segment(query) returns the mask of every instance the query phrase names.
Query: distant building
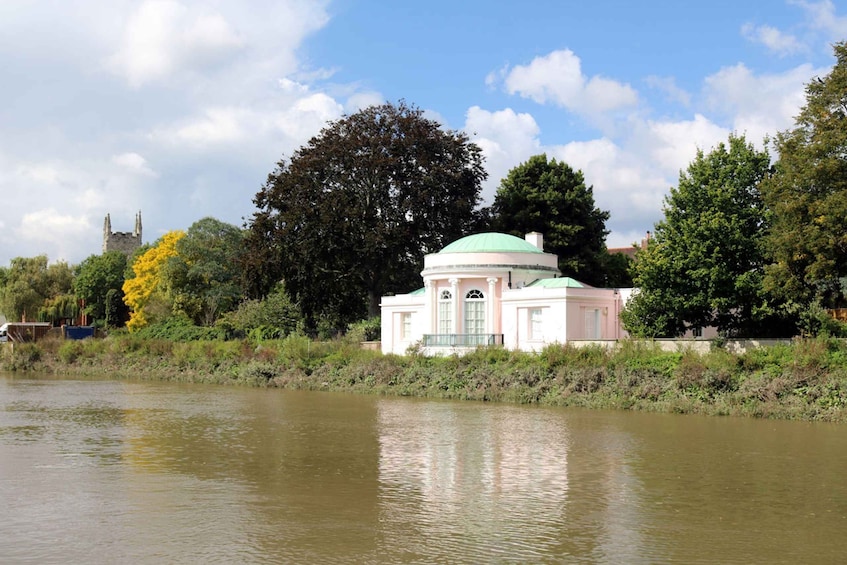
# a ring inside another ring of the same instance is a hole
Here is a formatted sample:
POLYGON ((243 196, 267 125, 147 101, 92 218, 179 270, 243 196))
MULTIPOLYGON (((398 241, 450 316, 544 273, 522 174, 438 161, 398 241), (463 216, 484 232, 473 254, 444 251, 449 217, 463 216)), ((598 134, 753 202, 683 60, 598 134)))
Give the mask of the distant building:
POLYGON ((141 212, 139 211, 136 216, 135 223, 135 228, 133 232, 111 232, 111 223, 110 216, 107 212, 104 222, 103 233, 103 253, 110 251, 120 251, 129 256, 138 248, 142 245, 142 229, 141 212))
POLYGON ((566 343, 573 340, 615 340, 627 336, 621 324, 619 315, 632 289, 594 288, 568 277, 560 277, 557 256, 543 252, 543 239, 540 233, 530 233, 523 239, 500 233, 483 233, 465 237, 424 258, 423 287, 408 294, 382 297, 381 347, 384 353, 403 354, 410 345, 418 344, 426 354, 440 355, 464 352, 483 345, 500 345, 512 350, 537 351, 552 343, 566 343))
POLYGON ((609 248, 608 247, 607 252, 612 255, 619 253, 625 255, 634 261, 636 253, 639 249, 643 250, 647 248, 649 244, 652 235, 650 231, 646 231, 646 237, 642 239, 639 246, 633 243, 633 244, 627 247, 609 248))

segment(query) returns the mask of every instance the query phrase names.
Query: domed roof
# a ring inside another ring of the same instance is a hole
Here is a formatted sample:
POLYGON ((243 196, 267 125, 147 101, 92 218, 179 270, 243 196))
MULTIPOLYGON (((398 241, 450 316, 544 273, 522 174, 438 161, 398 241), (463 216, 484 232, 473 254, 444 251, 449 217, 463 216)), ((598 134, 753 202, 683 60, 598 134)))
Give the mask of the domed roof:
POLYGON ((507 234, 490 232, 467 236, 451 243, 438 252, 438 254, 459 253, 513 252, 542 254, 543 252, 534 245, 520 238, 507 234))

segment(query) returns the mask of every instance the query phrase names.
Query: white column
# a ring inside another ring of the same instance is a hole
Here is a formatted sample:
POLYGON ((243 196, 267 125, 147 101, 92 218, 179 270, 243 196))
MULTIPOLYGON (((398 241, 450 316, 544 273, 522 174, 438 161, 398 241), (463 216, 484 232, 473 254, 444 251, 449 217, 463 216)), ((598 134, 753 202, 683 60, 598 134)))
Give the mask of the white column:
POLYGON ((458 287, 459 279, 455 278, 452 278, 448 281, 451 286, 451 294, 453 302, 452 306, 453 308, 452 333, 457 334, 459 333, 459 304, 458 287))
POLYGON ((486 311, 486 333, 491 334, 496 333, 495 316, 495 300, 496 298, 495 293, 497 278, 489 277, 491 278, 487 278, 488 285, 488 289, 486 311))
POLYGON ((422 323, 422 334, 428 334, 437 333, 434 331, 435 325, 435 319, 437 308, 437 296, 435 296, 435 285, 432 280, 428 279, 424 281, 425 289, 425 304, 422 323))

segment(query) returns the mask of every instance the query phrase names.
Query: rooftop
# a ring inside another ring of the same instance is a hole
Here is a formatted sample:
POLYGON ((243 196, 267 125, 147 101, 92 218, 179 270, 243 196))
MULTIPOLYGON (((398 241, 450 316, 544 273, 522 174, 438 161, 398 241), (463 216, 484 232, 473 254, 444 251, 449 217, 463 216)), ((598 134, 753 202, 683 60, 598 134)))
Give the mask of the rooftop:
POLYGON ((439 254, 454 253, 475 253, 498 252, 514 253, 512 252, 541 254, 544 252, 532 244, 523 239, 507 234, 490 232, 477 234, 464 237, 448 245, 438 252, 439 254))
POLYGON ((539 279, 526 286, 527 288, 532 287, 539 288, 537 287, 548 288, 589 288, 588 286, 570 277, 559 277, 555 278, 539 279))

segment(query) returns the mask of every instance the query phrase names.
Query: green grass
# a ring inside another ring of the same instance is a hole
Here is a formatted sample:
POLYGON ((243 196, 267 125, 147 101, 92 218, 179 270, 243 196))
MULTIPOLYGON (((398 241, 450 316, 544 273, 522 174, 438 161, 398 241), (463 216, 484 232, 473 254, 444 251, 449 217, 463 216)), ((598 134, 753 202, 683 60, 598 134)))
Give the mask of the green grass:
POLYGON ((117 378, 139 378, 241 385, 530 404, 833 421, 847 421, 847 347, 843 341, 826 338, 803 340, 735 355, 719 348, 702 354, 690 351, 666 352, 649 342, 622 341, 618 348, 551 346, 536 354, 498 349, 480 349, 462 357, 394 356, 361 349, 353 340, 315 341, 296 335, 277 340, 209 340, 177 341, 119 333, 109 338, 78 341, 48 341, 3 348, 0 367, 12 371, 43 371, 73 375, 107 375, 117 378))

